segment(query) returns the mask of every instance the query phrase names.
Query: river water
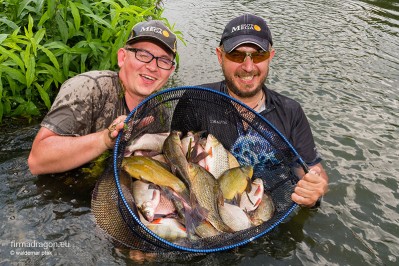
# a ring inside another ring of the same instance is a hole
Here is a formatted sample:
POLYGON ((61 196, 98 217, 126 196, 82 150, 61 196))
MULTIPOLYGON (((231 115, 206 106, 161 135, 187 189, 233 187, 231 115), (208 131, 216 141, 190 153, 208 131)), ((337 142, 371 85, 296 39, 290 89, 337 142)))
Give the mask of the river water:
MULTIPOLYGON (((225 24, 233 17, 247 12, 263 16, 271 27, 276 55, 273 59, 267 84, 271 88, 300 102, 309 118, 316 141, 330 179, 330 189, 324 200, 322 208, 316 211, 301 210, 266 236, 234 251, 212 254, 194 260, 178 263, 184 265, 313 265, 397 265, 399 261, 399 165, 399 3, 395 1, 356 1, 352 0, 322 1, 276 1, 190 0, 180 1, 166 0, 164 16, 184 35, 186 46, 179 42, 180 66, 174 74, 170 86, 194 85, 222 79, 215 51, 225 24)), ((32 140, 38 129, 38 123, 32 126, 14 126, 3 131, 0 137, 0 206, 2 210, 0 217, 0 265, 32 265, 36 264, 63 265, 135 265, 128 253, 117 249, 95 229, 95 223, 90 208, 90 195, 94 181, 87 176, 71 173, 67 176, 33 176, 29 173, 26 162, 32 140), (37 245, 30 248, 17 247, 21 243, 37 245), (28 251, 33 253, 16 254, 17 251, 28 251)), ((164 265, 177 264, 165 261, 164 265)))

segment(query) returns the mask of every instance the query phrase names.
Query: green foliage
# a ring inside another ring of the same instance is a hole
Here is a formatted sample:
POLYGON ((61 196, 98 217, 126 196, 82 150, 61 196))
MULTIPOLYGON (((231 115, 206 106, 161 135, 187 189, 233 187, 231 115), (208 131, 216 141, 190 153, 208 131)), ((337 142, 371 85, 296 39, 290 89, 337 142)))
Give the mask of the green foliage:
MULTIPOLYGON (((117 69, 116 53, 118 49, 123 46, 133 25, 148 18, 162 19, 162 8, 159 0, 104 0, 100 1, 88 0, 0 0, 0 124, 4 116, 21 116, 30 119, 35 116, 39 116, 50 108, 51 103, 58 91, 58 87, 67 79, 79 73, 91 70, 112 69, 117 69)), ((181 40, 181 33, 177 32, 181 40)))

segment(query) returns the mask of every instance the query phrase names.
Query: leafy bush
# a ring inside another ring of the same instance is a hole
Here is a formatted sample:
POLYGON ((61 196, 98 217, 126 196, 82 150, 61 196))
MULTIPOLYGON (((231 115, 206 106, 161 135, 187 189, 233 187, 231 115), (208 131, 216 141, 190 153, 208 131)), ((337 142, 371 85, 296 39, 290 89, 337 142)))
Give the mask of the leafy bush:
MULTIPOLYGON (((0 0, 0 73, 0 124, 3 117, 7 116, 31 118, 40 115, 49 109, 60 85, 67 79, 77 74, 90 70, 113 69, 117 67, 116 56, 117 50, 123 46, 134 24, 149 18, 160 19, 163 11, 159 0, 138 1, 128 0, 103 0, 99 1, 87 0, 0 0)), ((180 38, 181 33, 174 31, 180 38)))

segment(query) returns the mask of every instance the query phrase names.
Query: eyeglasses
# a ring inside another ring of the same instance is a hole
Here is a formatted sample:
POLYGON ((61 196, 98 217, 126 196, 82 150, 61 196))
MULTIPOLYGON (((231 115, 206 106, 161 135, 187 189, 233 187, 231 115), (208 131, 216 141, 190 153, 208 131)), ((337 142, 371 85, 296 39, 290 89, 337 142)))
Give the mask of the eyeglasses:
POLYGON ((270 51, 260 51, 254 52, 252 53, 235 50, 229 53, 225 53, 226 58, 231 61, 238 63, 243 63, 247 56, 248 56, 252 59, 253 63, 259 63, 269 59, 270 55, 270 51))
POLYGON ((140 61, 145 63, 149 63, 154 59, 156 59, 156 63, 159 68, 166 70, 170 70, 173 66, 176 63, 164 57, 157 57, 150 53, 150 52, 140 49, 127 47, 128 48, 124 48, 124 49, 135 53, 135 58, 140 61))

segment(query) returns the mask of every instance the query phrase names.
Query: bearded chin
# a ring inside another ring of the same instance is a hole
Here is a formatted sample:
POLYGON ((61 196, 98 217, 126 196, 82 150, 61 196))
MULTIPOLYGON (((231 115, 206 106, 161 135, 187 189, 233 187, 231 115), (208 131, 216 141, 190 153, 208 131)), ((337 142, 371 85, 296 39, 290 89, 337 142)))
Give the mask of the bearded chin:
POLYGON ((262 87, 266 80, 267 75, 266 74, 264 78, 262 81, 259 85, 255 90, 247 91, 243 91, 238 88, 235 84, 232 77, 228 75, 225 74, 227 74, 224 69, 223 66, 222 68, 225 78, 226 85, 228 89, 236 95, 241 98, 248 98, 252 97, 262 90, 262 87))

